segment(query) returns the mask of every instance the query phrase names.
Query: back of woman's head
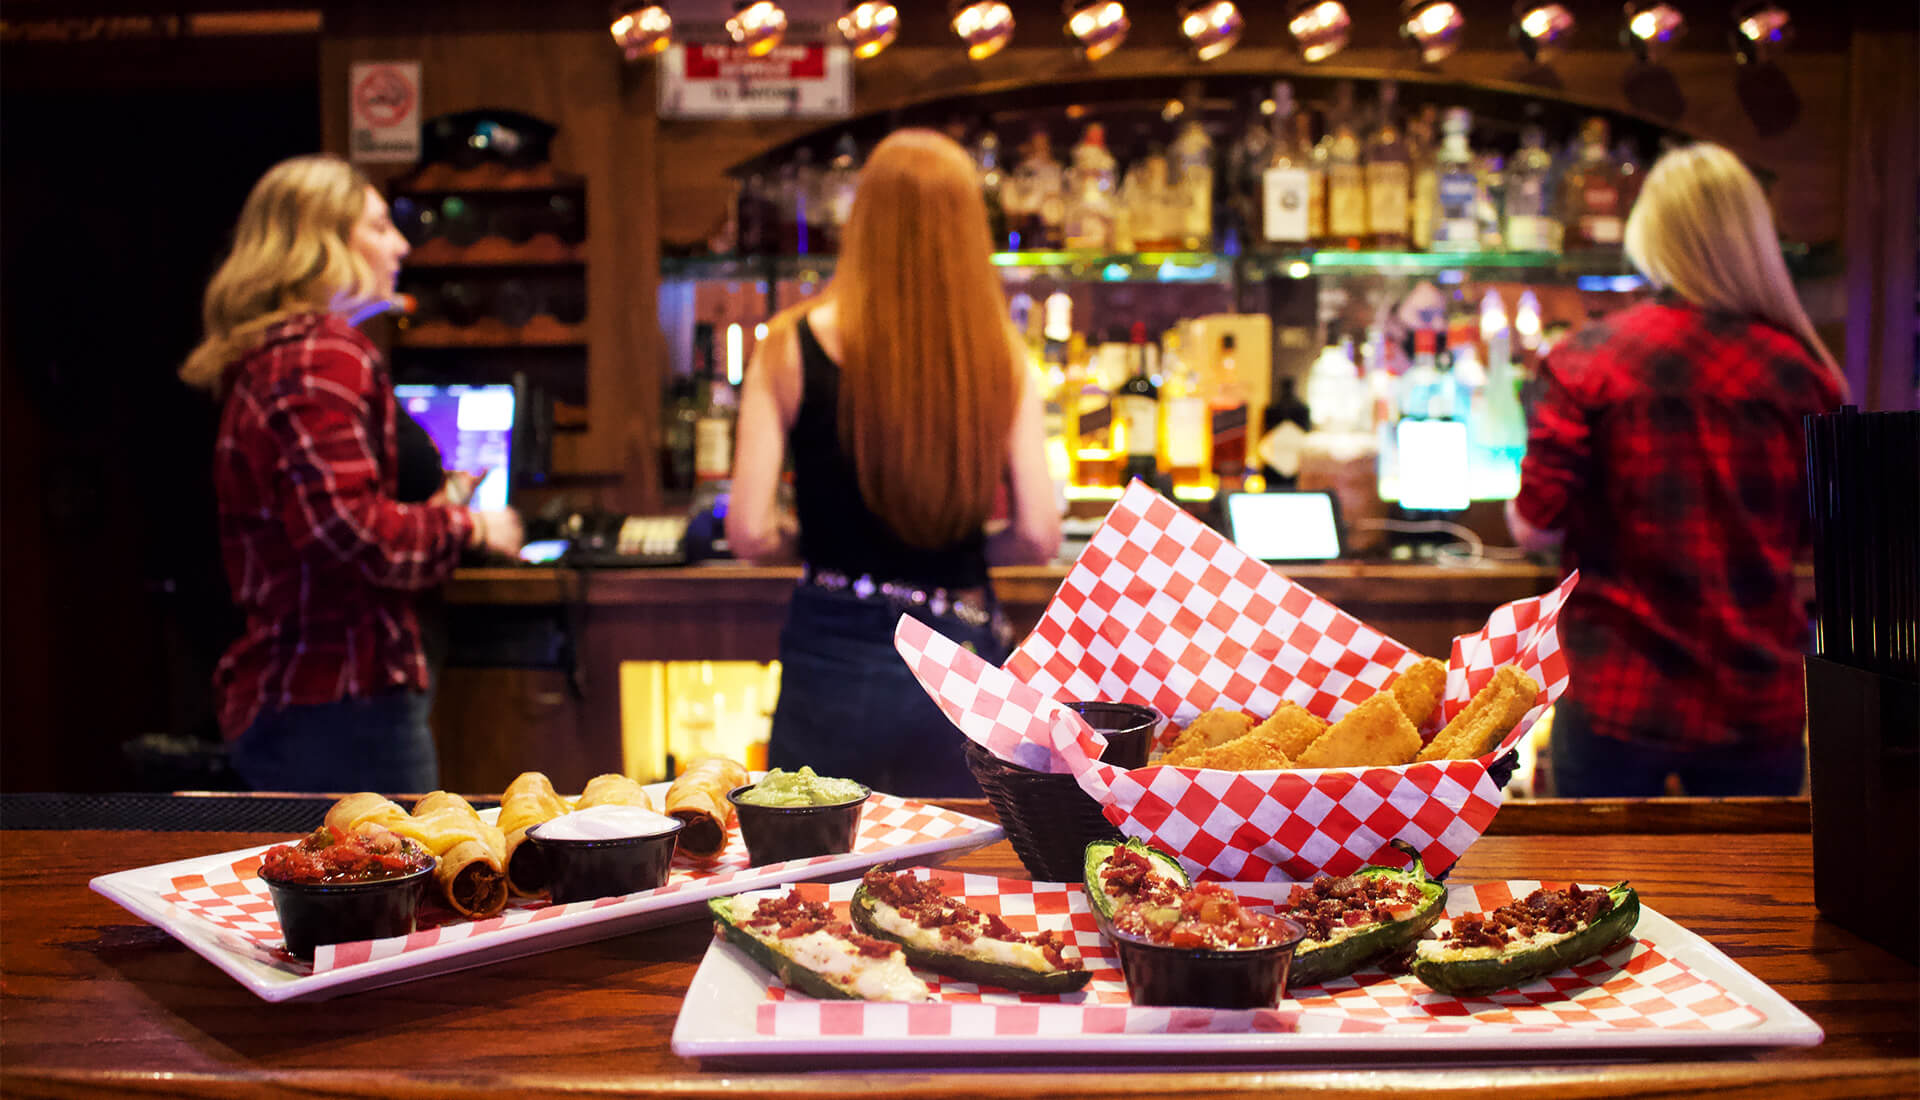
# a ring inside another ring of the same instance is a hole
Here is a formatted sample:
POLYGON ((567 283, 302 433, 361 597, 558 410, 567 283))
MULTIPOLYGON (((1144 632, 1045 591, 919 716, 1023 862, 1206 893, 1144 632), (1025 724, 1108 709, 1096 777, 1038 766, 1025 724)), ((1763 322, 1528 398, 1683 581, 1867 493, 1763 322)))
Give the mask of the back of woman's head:
POLYGON ((1762 319, 1797 336, 1812 354, 1834 369, 1834 362, 1812 326, 1794 290, 1781 253, 1771 212, 1759 183, 1735 155, 1719 145, 1698 142, 1666 153, 1651 168, 1625 227, 1624 248, 1632 263, 1657 287, 1670 290, 1696 305, 1762 319))
POLYGON ((857 467, 865 501, 911 546, 945 546, 975 531, 990 515, 1005 466, 1007 443, 1022 381, 1010 339, 1005 298, 994 266, 985 205, 973 163, 959 144, 931 130, 898 130, 879 144, 863 167, 829 295, 837 305, 843 378, 840 412, 842 438, 857 467))
POLYGON ((316 155, 291 158, 271 167, 251 189, 236 223, 231 248, 208 284, 203 300, 204 337, 180 371, 189 384, 217 390, 226 367, 244 353, 264 328, 283 317, 302 312, 351 310, 379 294, 379 281, 367 263, 355 253, 349 242, 354 224, 364 209, 369 181, 360 171, 336 156, 316 155))

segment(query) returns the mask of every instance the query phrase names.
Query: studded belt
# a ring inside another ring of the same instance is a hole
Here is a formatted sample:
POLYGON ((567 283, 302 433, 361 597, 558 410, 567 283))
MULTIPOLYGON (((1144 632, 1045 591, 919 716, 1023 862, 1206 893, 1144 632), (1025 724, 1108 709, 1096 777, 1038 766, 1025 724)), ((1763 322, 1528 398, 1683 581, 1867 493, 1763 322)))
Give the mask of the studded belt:
POLYGON ((923 608, 937 616, 951 616, 970 626, 978 627, 997 622, 1000 616, 988 590, 982 587, 959 589, 915 585, 905 582, 881 580, 869 574, 853 575, 803 564, 799 586, 852 595, 859 600, 885 602, 893 606, 923 608))

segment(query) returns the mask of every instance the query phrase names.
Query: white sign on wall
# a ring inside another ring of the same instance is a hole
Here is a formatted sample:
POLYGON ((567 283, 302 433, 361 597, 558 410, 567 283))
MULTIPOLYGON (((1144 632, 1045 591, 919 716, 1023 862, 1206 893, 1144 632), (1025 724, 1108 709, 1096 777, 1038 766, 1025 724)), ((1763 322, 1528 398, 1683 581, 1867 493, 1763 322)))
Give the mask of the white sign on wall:
POLYGON ((737 118, 835 118, 850 115, 853 101, 851 56, 847 46, 813 42, 785 44, 762 57, 751 57, 743 47, 714 44, 675 44, 661 56, 659 72, 659 115, 663 118, 698 119, 737 118))
POLYGON ((349 69, 350 124, 349 155, 354 162, 414 162, 421 157, 420 68, 419 61, 354 62, 349 69))

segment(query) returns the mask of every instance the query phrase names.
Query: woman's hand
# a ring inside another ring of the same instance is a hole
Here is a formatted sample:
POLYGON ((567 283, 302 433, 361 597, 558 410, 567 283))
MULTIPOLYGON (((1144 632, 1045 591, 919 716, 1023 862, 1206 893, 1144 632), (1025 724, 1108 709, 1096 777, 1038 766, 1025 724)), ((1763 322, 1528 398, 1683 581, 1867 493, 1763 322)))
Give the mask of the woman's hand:
POLYGON ((469 543, 470 548, 485 550, 508 558, 517 557, 524 543, 524 532, 519 514, 511 509, 476 511, 470 513, 474 522, 474 532, 469 543))
POLYGON ((467 505, 479 483, 484 479, 486 471, 476 473, 464 471, 452 470, 446 472, 441 488, 429 502, 461 506, 467 505))

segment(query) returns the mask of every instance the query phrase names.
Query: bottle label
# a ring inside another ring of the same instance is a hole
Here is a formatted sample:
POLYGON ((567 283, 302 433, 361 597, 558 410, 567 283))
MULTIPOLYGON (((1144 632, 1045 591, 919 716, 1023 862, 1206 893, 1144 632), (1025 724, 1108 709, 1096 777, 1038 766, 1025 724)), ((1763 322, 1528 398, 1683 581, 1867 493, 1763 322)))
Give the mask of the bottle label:
POLYGON ((1154 400, 1138 395, 1119 395, 1114 399, 1125 430, 1125 452, 1129 457, 1140 456, 1150 457, 1156 454, 1157 404, 1154 400))
POLYGON ((1308 240, 1310 236, 1309 214, 1311 195, 1309 173, 1302 168, 1270 168, 1263 173, 1263 235, 1267 241, 1296 243, 1308 240))
POLYGON ((1623 237, 1623 221, 1616 216, 1605 216, 1591 215, 1580 218, 1580 224, 1583 238, 1590 243, 1610 245, 1619 244, 1623 237))
POLYGON ((1194 396, 1171 399, 1168 410, 1166 451, 1169 466, 1178 469, 1204 467, 1209 431, 1208 409, 1205 399, 1194 396))
POLYGON ((1326 182, 1324 173, 1317 170, 1309 171, 1308 214, 1308 240, 1319 240, 1327 235, 1326 214, 1326 182))
POLYGON ((730 477, 732 453, 732 422, 724 418, 703 417, 695 424, 695 476, 702 481, 724 480, 730 477))
POLYGON ((1407 235, 1408 229, 1409 187, 1410 183, 1407 165, 1395 162, 1369 164, 1366 170, 1366 187, 1369 231, 1374 234, 1395 235, 1407 235))
POLYGON ((1337 165, 1330 168, 1328 175, 1328 215, 1330 236, 1339 237, 1355 237, 1364 235, 1367 230, 1367 200, 1364 179, 1360 167, 1352 165, 1337 165))
POLYGON ((1298 424, 1292 421, 1282 421, 1262 437, 1258 449, 1262 461, 1284 477, 1290 478, 1298 476, 1306 433, 1298 424))
POLYGON ((1552 224, 1550 219, 1536 215, 1516 215, 1509 216, 1506 229, 1508 247, 1516 251, 1556 251, 1556 243, 1551 232, 1552 224))

